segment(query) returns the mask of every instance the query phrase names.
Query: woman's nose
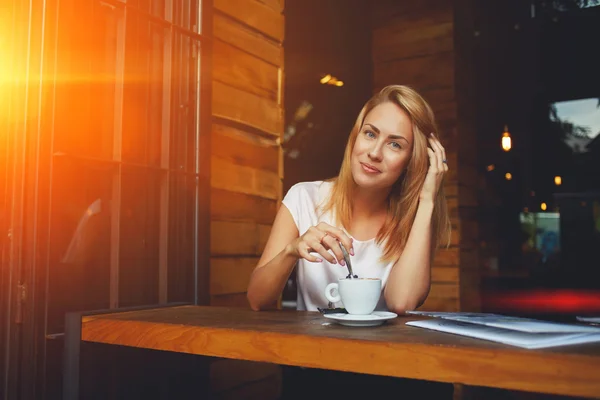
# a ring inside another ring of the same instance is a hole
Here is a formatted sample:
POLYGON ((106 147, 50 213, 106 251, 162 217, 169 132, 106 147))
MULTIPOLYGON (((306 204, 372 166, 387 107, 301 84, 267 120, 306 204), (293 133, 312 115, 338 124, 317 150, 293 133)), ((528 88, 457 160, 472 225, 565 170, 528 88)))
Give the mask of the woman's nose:
POLYGON ((382 158, 382 152, 380 146, 377 144, 375 144, 370 150, 368 154, 368 155, 370 159, 376 161, 380 161, 382 158))

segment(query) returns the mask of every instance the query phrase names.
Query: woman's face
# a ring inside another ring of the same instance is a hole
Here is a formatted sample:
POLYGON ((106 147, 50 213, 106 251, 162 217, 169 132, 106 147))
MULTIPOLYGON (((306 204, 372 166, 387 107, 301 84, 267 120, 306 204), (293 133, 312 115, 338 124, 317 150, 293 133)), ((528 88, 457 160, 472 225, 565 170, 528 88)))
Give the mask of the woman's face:
POLYGON ((353 178, 359 187, 367 189, 390 189, 402 174, 409 162, 412 154, 413 144, 413 131, 412 122, 406 112, 392 102, 385 102, 372 109, 366 116, 359 132, 352 152, 351 165, 353 178))

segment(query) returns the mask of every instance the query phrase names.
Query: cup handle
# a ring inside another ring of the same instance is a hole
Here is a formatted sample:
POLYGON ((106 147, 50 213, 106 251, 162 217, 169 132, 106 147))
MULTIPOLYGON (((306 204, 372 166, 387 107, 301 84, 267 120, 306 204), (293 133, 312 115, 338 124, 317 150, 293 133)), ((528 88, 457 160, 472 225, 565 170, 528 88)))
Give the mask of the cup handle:
POLYGON ((341 299, 338 289, 338 283, 331 283, 326 287, 325 291, 325 295, 328 300, 329 301, 333 303, 339 302, 341 299), (332 296, 331 291, 335 289, 336 295, 337 296, 332 296))

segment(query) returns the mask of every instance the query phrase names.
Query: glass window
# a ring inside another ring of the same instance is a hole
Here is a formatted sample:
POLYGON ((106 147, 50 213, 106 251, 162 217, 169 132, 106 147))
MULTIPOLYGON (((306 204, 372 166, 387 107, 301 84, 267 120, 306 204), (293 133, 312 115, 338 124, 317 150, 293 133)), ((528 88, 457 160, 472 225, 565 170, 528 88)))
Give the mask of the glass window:
POLYGON ((152 304, 169 301, 194 301, 197 258, 198 173, 199 109, 200 54, 202 37, 199 33, 200 2, 185 0, 87 0, 60 3, 57 40, 57 77, 51 170, 51 196, 49 300, 49 333, 62 332, 64 312, 152 304))

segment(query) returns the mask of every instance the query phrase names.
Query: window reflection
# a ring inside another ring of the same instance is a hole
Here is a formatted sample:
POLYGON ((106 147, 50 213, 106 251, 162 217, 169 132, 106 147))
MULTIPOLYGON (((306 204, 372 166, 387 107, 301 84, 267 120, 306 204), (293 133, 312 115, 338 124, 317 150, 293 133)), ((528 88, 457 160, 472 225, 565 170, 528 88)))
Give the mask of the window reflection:
POLYGON ((197 234, 196 223, 198 188, 197 164, 200 40, 197 30, 198 2, 153 0, 105 1, 91 0, 61 4, 57 44, 57 76, 51 172, 51 205, 48 333, 62 332, 65 312, 151 304, 167 301, 193 301, 195 297, 195 279, 197 234))
POLYGON ((63 157, 54 160, 53 177, 53 194, 51 200, 51 233, 49 284, 49 333, 62 332, 64 312, 89 309, 103 309, 108 307, 111 242, 111 215, 113 211, 113 193, 112 189, 114 176, 113 170, 101 165, 63 157))

